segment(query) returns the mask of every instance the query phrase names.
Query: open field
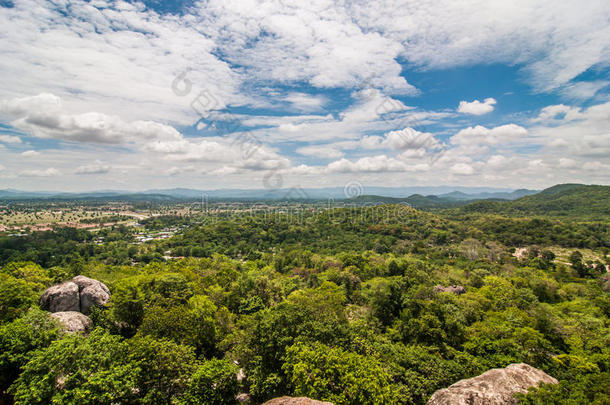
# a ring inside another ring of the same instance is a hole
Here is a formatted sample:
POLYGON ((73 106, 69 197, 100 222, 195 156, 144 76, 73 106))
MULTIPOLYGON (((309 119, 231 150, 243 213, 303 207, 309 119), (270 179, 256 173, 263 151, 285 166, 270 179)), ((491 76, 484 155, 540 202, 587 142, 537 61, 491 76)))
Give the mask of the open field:
POLYGON ((138 220, 149 218, 155 214, 150 212, 136 211, 127 206, 110 206, 92 207, 86 206, 32 207, 11 205, 13 206, 0 206, 0 231, 15 231, 19 230, 40 231, 50 230, 56 227, 71 227, 79 229, 92 229, 120 224, 128 225, 137 223, 138 220))

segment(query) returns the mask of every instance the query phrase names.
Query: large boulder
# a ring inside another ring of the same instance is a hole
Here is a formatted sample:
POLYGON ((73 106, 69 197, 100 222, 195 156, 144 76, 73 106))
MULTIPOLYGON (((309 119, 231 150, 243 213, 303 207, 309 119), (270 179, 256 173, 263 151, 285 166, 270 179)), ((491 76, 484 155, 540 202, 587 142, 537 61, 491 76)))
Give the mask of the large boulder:
POLYGON ((40 299, 40 305, 42 309, 52 312, 73 311, 80 311, 80 307, 79 286, 72 282, 66 282, 49 288, 44 292, 40 299))
POLYGON ((48 288, 43 294, 40 299, 40 305, 42 309, 52 312, 78 311, 84 314, 89 315, 91 306, 104 306, 110 301, 110 292, 106 285, 96 280, 80 275, 75 277, 70 281, 48 288))
POLYGON ((90 331, 92 324, 90 318, 77 311, 67 311, 63 312, 56 312, 51 314, 50 316, 58 320, 61 324, 66 332, 71 333, 81 332, 86 334, 90 331))
POLYGON ((72 282, 78 285, 80 297, 80 311, 84 314, 89 314, 91 306, 104 306, 110 301, 110 292, 106 285, 99 281, 80 275, 73 278, 72 282))
POLYGON ((427 405, 508 405, 518 404, 512 396, 516 393, 526 393, 529 388, 544 383, 557 384, 557 380, 540 370, 521 362, 520 364, 512 364, 503 369, 492 369, 476 377, 459 381, 447 388, 436 391, 428 401, 427 405))
POLYGON ((306 397, 292 397, 284 396, 277 398, 273 399, 266 402, 262 405, 334 405, 330 402, 324 402, 316 400, 311 399, 306 397))

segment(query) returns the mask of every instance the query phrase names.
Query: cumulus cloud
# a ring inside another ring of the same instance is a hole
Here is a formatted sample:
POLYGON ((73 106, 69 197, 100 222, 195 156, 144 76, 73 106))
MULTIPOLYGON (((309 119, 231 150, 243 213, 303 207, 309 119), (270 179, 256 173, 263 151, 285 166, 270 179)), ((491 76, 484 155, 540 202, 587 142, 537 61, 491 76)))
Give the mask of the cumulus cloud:
POLYGON ((463 101, 460 102, 457 111, 461 113, 476 115, 482 115, 490 112, 494 110, 494 105, 498 102, 493 98, 487 98, 481 103, 478 99, 471 102, 463 101))
POLYGON ((428 149, 436 149, 441 145, 432 134, 418 131, 412 128, 407 128, 397 131, 392 131, 388 133, 382 143, 387 145, 396 150, 419 149, 425 148, 428 149))
POLYGON ((496 145, 504 143, 507 144, 515 140, 526 136, 528 132, 525 128, 515 124, 508 124, 489 129, 483 126, 468 127, 459 131, 456 135, 452 136, 450 140, 452 144, 464 146, 485 145, 496 145))
MULTIPOLYGON (((66 141, 108 144, 116 144, 147 141, 158 139, 180 139, 181 135, 177 130, 170 126, 151 121, 139 121, 127 122, 116 116, 112 116, 97 112, 90 112, 79 114, 67 114, 62 111, 60 98, 46 93, 41 95, 5 100, 0 105, 0 113, 13 118, 12 125, 17 128, 39 138, 52 138, 66 141)), ((7 141, 21 142, 18 137, 7 136, 7 141)))
POLYGON ((573 107, 562 104, 557 105, 553 105, 542 108, 538 116, 531 121, 535 122, 546 121, 557 119, 566 120, 572 120, 578 118, 580 109, 576 107, 573 107))
POLYGON ((410 165, 400 160, 382 155, 361 158, 355 161, 351 161, 347 159, 342 159, 328 164, 327 171, 331 173, 343 173, 366 172, 375 172, 373 173, 386 172, 419 171, 428 169, 428 165, 424 164, 414 165, 410 165))
POLYGON ((610 127, 610 102, 590 106, 586 108, 568 107, 563 105, 544 107, 538 119, 534 120, 537 125, 529 129, 531 135, 546 153, 564 156, 568 156, 572 159, 579 158, 599 158, 607 160, 610 155, 610 137, 608 131, 610 127))
POLYGON ((26 116, 34 112, 46 114, 55 113, 59 113, 61 109, 61 98, 51 93, 40 93, 40 94, 33 96, 9 99, 0 101, 0 114, 12 116, 26 116))
POLYGON ((26 157, 35 157, 40 155, 40 152, 33 150, 29 150, 21 153, 21 156, 26 157))

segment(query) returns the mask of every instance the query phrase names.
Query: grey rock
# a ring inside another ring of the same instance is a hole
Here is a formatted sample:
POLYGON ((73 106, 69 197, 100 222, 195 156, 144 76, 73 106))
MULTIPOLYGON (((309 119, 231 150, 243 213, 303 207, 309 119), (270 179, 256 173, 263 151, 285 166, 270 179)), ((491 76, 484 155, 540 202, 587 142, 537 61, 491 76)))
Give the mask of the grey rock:
POLYGON ((52 312, 73 311, 80 311, 79 286, 71 281, 50 287, 46 290, 41 297, 39 302, 42 309, 52 312))
POLYGON ((40 307, 51 312, 78 311, 84 314, 89 315, 91 306, 104 306, 110 301, 110 292, 106 285, 96 280, 80 275, 73 278, 71 281, 50 287, 43 293, 40 299, 40 307))
POLYGON ((64 311, 62 312, 57 312, 50 314, 50 316, 59 320, 63 327, 66 332, 70 333, 74 333, 81 332, 86 334, 90 331, 92 324, 90 318, 77 311, 64 311))
POLYGON ((458 295, 460 295, 466 292, 465 288, 462 286, 458 285, 454 285, 445 287, 440 285, 436 285, 434 288, 435 293, 436 292, 449 292, 458 295))
POLYGON ((503 369, 492 369, 476 377, 459 381, 447 388, 436 391, 428 401, 426 405, 513 405, 518 403, 512 396, 516 393, 526 393, 529 388, 544 383, 557 384, 557 380, 540 370, 521 362, 520 364, 512 364, 503 369))
POLYGON ((104 306, 110 301, 110 292, 106 285, 99 281, 80 275, 73 278, 72 282, 78 285, 80 297, 80 311, 84 314, 90 314, 90 307, 95 306, 104 306))
POLYGON ((235 398, 238 403, 246 405, 252 403, 250 395, 247 393, 239 393, 235 398))
POLYGON ((306 397, 294 397, 284 396, 277 398, 273 399, 266 402, 262 405, 334 405, 330 402, 324 402, 316 400, 311 399, 306 397))

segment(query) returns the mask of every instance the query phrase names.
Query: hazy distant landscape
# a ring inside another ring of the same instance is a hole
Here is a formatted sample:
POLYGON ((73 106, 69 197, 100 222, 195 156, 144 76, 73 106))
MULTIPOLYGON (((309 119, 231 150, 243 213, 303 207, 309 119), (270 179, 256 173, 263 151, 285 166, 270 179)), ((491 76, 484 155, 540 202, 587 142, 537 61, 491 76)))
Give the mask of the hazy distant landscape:
POLYGON ((79 405, 610 405, 610 10, 606 1, 393 0, 0 0, 0 405, 74 404, 79 405))

